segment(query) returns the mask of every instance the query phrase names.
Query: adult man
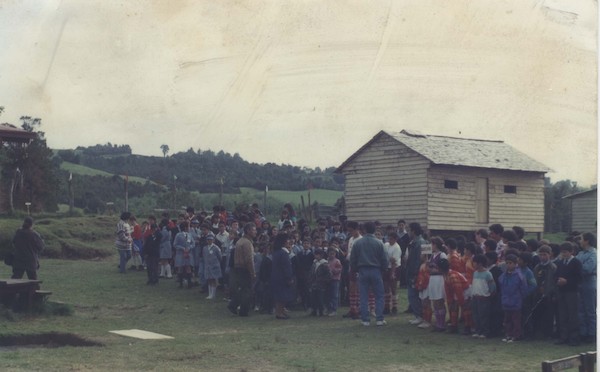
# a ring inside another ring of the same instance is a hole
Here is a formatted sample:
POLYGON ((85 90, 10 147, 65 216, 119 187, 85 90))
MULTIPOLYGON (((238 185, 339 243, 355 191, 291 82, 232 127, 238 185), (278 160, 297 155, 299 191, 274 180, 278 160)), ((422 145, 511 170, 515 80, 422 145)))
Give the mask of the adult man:
POLYGON ((597 294, 596 290, 597 266, 596 237, 593 233, 587 232, 582 235, 581 246, 582 250, 578 253, 576 257, 582 264, 583 279, 579 288, 579 312, 580 334, 581 340, 585 342, 594 342, 596 339, 596 300, 597 294))
POLYGON ((409 228, 408 233, 411 240, 408 247, 408 255, 406 263, 407 285, 407 292, 409 305, 414 315, 415 319, 410 321, 413 324, 419 324, 423 321, 422 316, 422 310, 421 301, 419 297, 419 292, 415 287, 418 272, 419 272, 421 256, 421 245, 425 243, 425 241, 422 237, 422 229, 419 223, 414 222, 409 224, 409 228))
POLYGON ((231 299, 228 305, 229 311, 240 316, 248 316, 252 294, 251 286, 256 277, 254 269, 253 256, 254 252, 253 241, 257 234, 256 224, 252 223, 247 223, 244 227, 244 235, 238 241, 235 246, 234 255, 234 269, 230 276, 231 299))
POLYGON ((28 279, 37 281, 37 271, 39 267, 39 253, 44 249, 45 245, 39 234, 33 230, 33 219, 30 217, 26 217, 22 225, 22 228, 17 230, 13 239, 13 244, 15 248, 13 261, 12 265, 13 269, 12 279, 21 279, 26 271, 28 279))
POLYGON ((505 245, 502 239, 502 235, 504 231, 504 227, 500 224, 493 224, 489 226, 489 238, 497 242, 496 252, 500 261, 503 261, 505 245))
POLYGON ((388 267, 388 258, 382 242, 374 236, 376 225, 372 222, 368 222, 364 224, 365 235, 354 242, 352 249, 350 261, 352 270, 358 271, 359 277, 360 305, 360 314, 363 326, 370 325, 368 302, 369 287, 373 290, 375 297, 375 302, 376 322, 377 326, 383 326, 385 323, 383 314, 384 300, 384 289, 383 285, 382 274, 388 267))
MULTIPOLYGON (((395 275, 397 280, 399 281, 401 287, 405 287, 407 285, 405 264, 406 264, 406 254, 408 246, 410 242, 410 238, 405 228, 406 224, 405 220, 401 219, 397 221, 397 242, 401 249, 401 260, 397 267, 395 275)), ((406 312, 408 313, 412 312, 409 307, 406 312)))

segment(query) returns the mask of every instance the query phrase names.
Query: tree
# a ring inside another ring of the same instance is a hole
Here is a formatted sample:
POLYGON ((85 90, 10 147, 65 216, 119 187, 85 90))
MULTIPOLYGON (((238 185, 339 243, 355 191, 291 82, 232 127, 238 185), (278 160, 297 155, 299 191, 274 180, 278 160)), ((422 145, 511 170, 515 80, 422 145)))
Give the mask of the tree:
POLYGON ((164 144, 160 146, 162 153, 163 151, 163 155, 166 159, 166 157, 169 151, 170 150, 168 145, 164 144))
POLYGON ((562 198, 565 196, 579 192, 583 190, 577 186, 577 183, 570 180, 562 180, 552 184, 547 177, 545 181, 544 195, 545 207, 545 226, 544 230, 550 232, 570 232, 571 228, 571 218, 570 201, 562 198))
POLYGON ((36 137, 26 146, 19 144, 8 144, 3 147, 2 166, 2 179, 5 180, 4 189, 8 189, 8 203, 10 208, 13 212, 15 208, 23 209, 26 202, 31 203, 33 211, 56 211, 57 207, 59 182, 57 165, 53 161, 53 151, 47 147, 44 132, 38 130, 41 125, 41 119, 21 116, 22 128, 27 131, 36 133, 36 137))

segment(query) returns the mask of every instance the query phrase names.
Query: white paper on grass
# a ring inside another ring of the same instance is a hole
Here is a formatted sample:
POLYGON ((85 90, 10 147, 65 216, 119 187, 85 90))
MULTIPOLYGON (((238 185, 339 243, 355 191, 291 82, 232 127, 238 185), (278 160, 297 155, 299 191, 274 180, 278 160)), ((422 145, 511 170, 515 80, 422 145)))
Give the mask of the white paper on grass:
POLYGON ((152 332, 136 329, 131 329, 129 330, 118 330, 110 331, 108 332, 113 333, 128 337, 136 338, 141 339, 155 339, 153 340, 162 339, 173 339, 173 337, 152 332))

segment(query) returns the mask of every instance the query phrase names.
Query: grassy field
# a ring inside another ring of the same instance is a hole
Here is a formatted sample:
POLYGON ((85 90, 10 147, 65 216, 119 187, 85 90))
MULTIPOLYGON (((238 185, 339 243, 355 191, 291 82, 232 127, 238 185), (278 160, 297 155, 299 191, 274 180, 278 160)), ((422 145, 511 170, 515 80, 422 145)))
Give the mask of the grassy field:
MULTIPOLYGON (((268 195, 278 200, 283 204, 290 202, 293 206, 301 205, 301 196, 304 196, 305 205, 308 205, 308 191, 293 191, 269 190, 268 195)), ((313 189, 311 192, 311 203, 317 202, 326 205, 333 206, 338 199, 343 195, 342 191, 319 189, 313 189)), ((262 193, 262 191, 250 188, 240 188, 242 192, 262 193)))
MULTIPOLYGON (((99 175, 100 176, 113 177, 115 174, 110 173, 100 170, 77 164, 69 162, 63 161, 61 164, 61 169, 65 170, 74 174, 84 175, 91 176, 99 175)), ((129 179, 130 182, 135 182, 145 184, 147 180, 145 178, 139 177, 130 176, 129 179)), ((124 175, 118 175, 122 178, 124 178, 124 175)))
MULTIPOLYGON (((431 333, 406 324, 410 316, 402 315, 387 318, 388 326, 363 328, 359 322, 336 317, 313 318, 295 310, 290 321, 276 320, 271 316, 254 313, 248 318, 239 318, 228 313, 222 292, 217 293, 219 300, 211 302, 197 289, 178 289, 174 280, 162 280, 157 288, 146 286, 146 272, 117 273, 117 256, 112 256, 86 260, 42 259, 39 275, 43 281, 42 288, 53 292, 50 301, 59 301, 74 309, 71 316, 40 314, 30 316, 0 308, 0 336, 54 332, 68 332, 104 345, 93 347, 44 347, 34 348, 0 347, 0 365, 3 371, 59 370, 96 371, 148 370, 177 371, 192 370, 221 371, 438 371, 449 370, 472 371, 526 371, 539 370, 541 361, 563 357, 594 349, 593 345, 570 348, 537 341, 503 344, 499 339, 477 340, 463 336, 431 333), (109 330, 141 329, 176 337, 171 340, 141 340, 114 335, 109 330)), ((103 217, 95 222, 81 218, 45 221, 40 219, 39 229, 48 235, 52 229, 55 236, 66 236, 74 242, 86 235, 89 241, 73 244, 83 251, 87 244, 103 252, 112 250, 112 226, 115 221, 103 217)), ((400 290, 400 309, 406 306, 406 293, 400 290)), ((0 277, 9 277, 9 267, 1 265, 0 277)), ((344 313, 348 308, 341 308, 339 314, 344 313)))
MULTIPOLYGON (((253 314, 248 318, 235 317, 227 313, 224 300, 209 301, 196 289, 178 289, 173 281, 162 280, 158 287, 146 286, 144 272, 117 273, 116 259, 98 261, 42 260, 40 274, 44 289, 53 290, 52 300, 70 304, 75 312, 70 316, 41 315, 31 316, 0 314, 0 335, 41 333, 54 331, 67 332, 104 344, 98 347, 25 348, 0 348, 0 363, 4 371, 63 370, 146 370, 301 371, 358 371, 371 370, 394 371, 436 371, 449 370, 472 371, 524 371, 539 370, 541 361, 575 354, 594 347, 584 346, 573 348, 556 346, 548 342, 527 342, 504 344, 498 339, 476 340, 465 336, 431 333, 407 324, 408 316, 387 317, 388 326, 364 328, 358 322, 337 317, 311 318, 300 312, 292 312, 293 319, 285 321, 275 320, 272 316, 253 314), (114 335, 109 330, 140 329, 173 336, 173 340, 141 340, 114 335)), ((8 272, 6 265, 0 269, 0 277, 6 277, 8 272)), ((403 301, 406 293, 402 290, 400 297, 403 301)))

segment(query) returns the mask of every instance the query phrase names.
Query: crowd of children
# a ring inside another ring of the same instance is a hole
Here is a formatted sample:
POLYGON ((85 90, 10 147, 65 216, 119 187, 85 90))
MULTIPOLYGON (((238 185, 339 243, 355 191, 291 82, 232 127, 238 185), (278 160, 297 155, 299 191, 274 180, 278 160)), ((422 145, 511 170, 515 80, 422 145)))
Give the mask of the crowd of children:
MULTIPOLYGON (((596 342, 596 237, 593 233, 571 234, 567 241, 557 244, 544 240, 524 239, 525 231, 517 226, 507 229, 498 224, 474 232, 472 241, 463 235, 452 237, 428 236, 417 223, 407 224, 401 219, 396 225, 383 226, 376 221, 376 237, 384 242, 390 263, 383 274, 385 297, 384 314, 396 315, 398 311, 397 285, 407 288, 410 307, 404 312, 412 312, 415 318, 409 323, 438 332, 459 333, 459 323, 463 334, 482 339, 497 337, 508 343, 524 339, 556 337, 556 344, 577 345, 581 342, 596 342), (421 250, 428 242, 432 250, 421 250)), ((175 221, 163 214, 159 223, 153 215, 140 226, 132 215, 122 215, 118 225, 117 246, 121 254, 120 268, 122 272, 129 257, 121 252, 131 250, 134 260, 131 268, 147 267, 149 285, 157 284, 159 279, 176 277, 180 288, 198 286, 208 293, 207 299, 214 299, 220 285, 228 296, 228 275, 233 265, 232 252, 247 223, 255 223, 258 235, 253 239, 255 279, 252 284, 255 311, 276 315, 277 319, 288 319, 288 308, 307 310, 314 316, 336 316, 340 304, 349 305, 349 310, 343 317, 358 319, 357 273, 352 271, 349 264, 353 244, 361 237, 361 225, 342 216, 337 221, 331 218, 319 219, 314 229, 303 219, 298 220, 291 205, 286 204, 276 225, 271 226, 256 205, 241 213, 229 214, 221 207, 215 207, 212 214, 196 213, 191 207, 175 221), (274 249, 284 249, 283 261, 280 251, 275 261, 271 254, 274 249), (286 295, 281 295, 281 277, 285 280, 286 295), (279 266, 291 264, 291 277, 286 267, 279 266), (274 302, 273 289, 277 292, 274 302)), ((369 295, 369 307, 373 312, 374 298, 369 295)))

